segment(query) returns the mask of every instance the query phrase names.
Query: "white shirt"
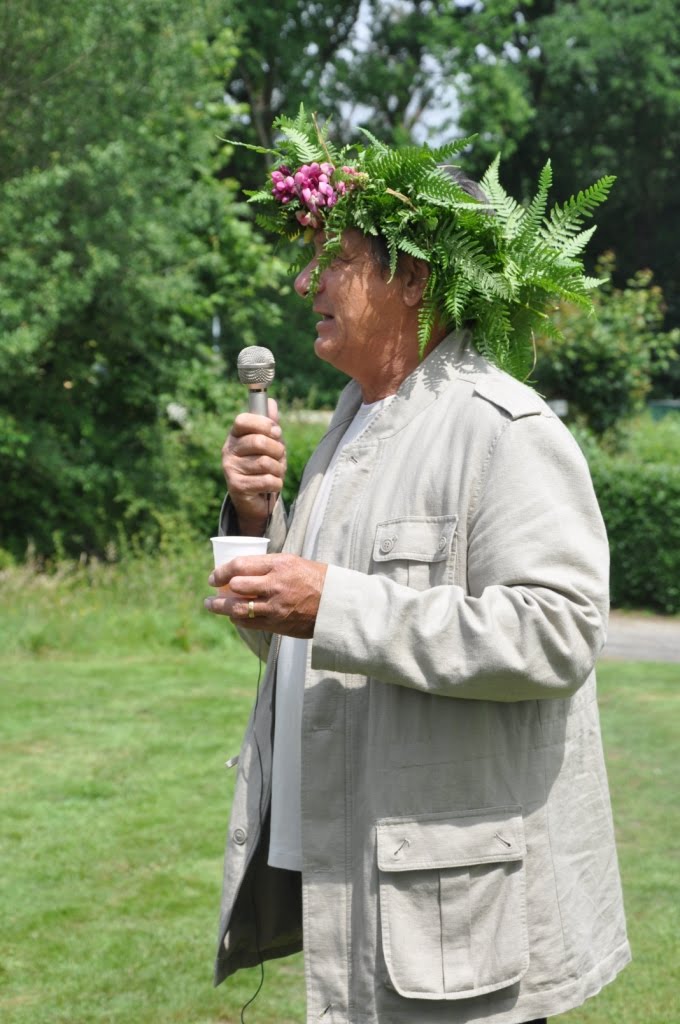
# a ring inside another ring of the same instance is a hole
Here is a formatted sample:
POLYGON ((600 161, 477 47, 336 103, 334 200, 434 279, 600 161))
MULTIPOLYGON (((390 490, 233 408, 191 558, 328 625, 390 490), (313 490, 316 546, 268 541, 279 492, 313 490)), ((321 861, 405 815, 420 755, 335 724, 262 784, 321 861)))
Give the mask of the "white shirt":
MULTIPOLYGON (((282 636, 280 646, 277 667, 274 744, 273 751, 270 841, 268 860, 269 866, 298 871, 302 870, 301 815, 301 737, 304 685, 309 647, 309 640, 282 636)), ((361 405, 340 441, 321 482, 310 516, 302 548, 302 557, 311 559, 315 556, 318 536, 323 520, 338 459, 345 445, 356 439, 374 417, 395 396, 389 396, 376 402, 361 405)))

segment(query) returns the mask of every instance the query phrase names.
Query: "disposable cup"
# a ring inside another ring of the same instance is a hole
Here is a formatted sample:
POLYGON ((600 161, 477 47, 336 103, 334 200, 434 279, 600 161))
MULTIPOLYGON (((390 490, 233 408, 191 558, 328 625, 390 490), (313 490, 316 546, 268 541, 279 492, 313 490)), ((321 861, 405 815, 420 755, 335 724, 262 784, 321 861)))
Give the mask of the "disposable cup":
MULTIPOLYGON (((216 568, 238 556, 247 555, 257 555, 266 553, 269 545, 269 538, 263 537, 239 536, 210 537, 213 550, 214 564, 216 568)), ((218 588, 220 594, 228 592, 228 586, 218 588)))

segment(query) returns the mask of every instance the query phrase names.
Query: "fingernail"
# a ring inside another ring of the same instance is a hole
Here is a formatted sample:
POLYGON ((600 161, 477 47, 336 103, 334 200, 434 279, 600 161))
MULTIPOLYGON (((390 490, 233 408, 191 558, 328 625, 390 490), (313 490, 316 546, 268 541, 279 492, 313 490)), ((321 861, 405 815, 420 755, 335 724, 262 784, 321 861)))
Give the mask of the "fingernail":
POLYGON ((213 600, 212 598, 205 598, 204 601, 204 607, 209 610, 212 610, 213 600))
POLYGON ((211 573, 208 579, 208 581, 209 585, 214 586, 215 586, 215 580, 214 573, 211 573))

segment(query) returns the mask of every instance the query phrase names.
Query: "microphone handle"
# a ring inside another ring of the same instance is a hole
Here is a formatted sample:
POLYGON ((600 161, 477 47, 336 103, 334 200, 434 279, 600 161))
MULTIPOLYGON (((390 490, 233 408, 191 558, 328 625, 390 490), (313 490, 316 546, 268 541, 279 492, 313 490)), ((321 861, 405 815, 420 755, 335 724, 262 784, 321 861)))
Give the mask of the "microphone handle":
MULTIPOLYGON (((266 388, 258 389, 253 389, 249 388, 248 407, 250 413, 268 417, 268 397, 266 388)), ((269 509, 270 503, 271 495, 267 493, 266 498, 269 509)), ((268 515, 267 526, 271 515, 270 511, 268 515)))
POLYGON ((261 389, 249 389, 248 408, 251 413, 263 416, 268 416, 268 405, 267 388, 261 389))

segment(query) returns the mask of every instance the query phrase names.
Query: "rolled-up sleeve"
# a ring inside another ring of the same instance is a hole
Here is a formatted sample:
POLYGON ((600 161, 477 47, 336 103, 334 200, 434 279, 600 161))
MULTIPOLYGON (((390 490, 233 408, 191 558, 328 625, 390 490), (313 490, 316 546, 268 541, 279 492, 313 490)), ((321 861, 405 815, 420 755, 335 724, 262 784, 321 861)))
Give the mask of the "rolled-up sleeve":
POLYGON ((576 443, 558 420, 541 414, 504 422, 491 448, 469 511, 467 526, 467 584, 443 585, 419 592, 376 572, 333 566, 328 569, 312 644, 312 668, 365 675, 382 681, 455 698, 507 701, 570 696, 588 678, 607 633, 609 560, 606 533, 585 461, 576 443))

